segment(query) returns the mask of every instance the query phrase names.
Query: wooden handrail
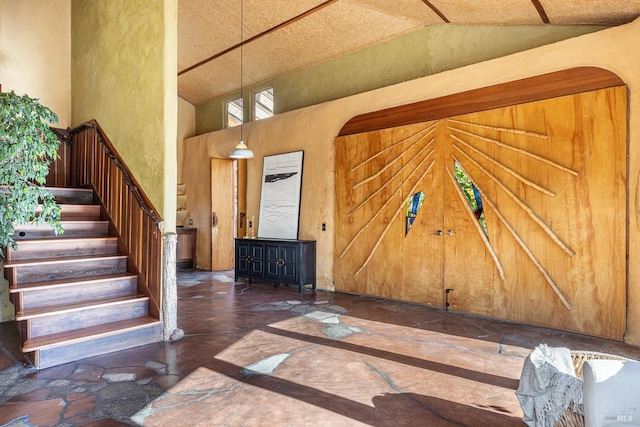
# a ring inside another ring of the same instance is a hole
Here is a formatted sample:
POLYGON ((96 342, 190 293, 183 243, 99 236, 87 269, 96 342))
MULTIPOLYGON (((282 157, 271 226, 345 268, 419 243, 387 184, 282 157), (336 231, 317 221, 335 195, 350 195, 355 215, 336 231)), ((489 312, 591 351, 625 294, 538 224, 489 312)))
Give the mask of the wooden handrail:
POLYGON ((80 125, 74 129, 69 131, 72 138, 78 133, 88 129, 94 130, 97 134, 98 142, 104 147, 106 154, 122 172, 125 181, 138 201, 142 209, 146 213, 158 223, 162 221, 162 219, 155 209, 145 193, 141 190, 139 185, 120 157, 117 151, 108 138, 105 133, 96 121, 93 120, 80 125))
POLYGON ((162 219, 137 182, 98 123, 94 119, 77 127, 69 132, 73 142, 71 153, 71 177, 72 185, 78 187, 92 187, 114 226, 119 239, 121 250, 128 255, 130 268, 138 274, 138 289, 150 298, 150 314, 159 318, 162 296, 162 236, 161 225, 162 219))

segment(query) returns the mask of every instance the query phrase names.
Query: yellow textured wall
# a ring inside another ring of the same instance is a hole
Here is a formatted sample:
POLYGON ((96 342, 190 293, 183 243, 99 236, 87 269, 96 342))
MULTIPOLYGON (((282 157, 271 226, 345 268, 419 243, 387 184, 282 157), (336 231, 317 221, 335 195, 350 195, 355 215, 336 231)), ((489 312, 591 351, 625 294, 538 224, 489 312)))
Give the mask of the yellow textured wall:
MULTIPOLYGON (((596 66, 616 72, 630 87, 629 108, 629 198, 630 202, 628 323, 627 342, 640 345, 640 263, 633 261, 640 259, 640 57, 636 46, 640 45, 640 19, 632 23, 483 62, 365 93, 286 113, 273 118, 245 125, 244 138, 255 154, 255 159, 248 161, 248 210, 258 213, 259 205, 263 156, 301 149, 305 149, 300 224, 300 238, 317 240, 317 278, 319 288, 333 289, 334 248, 333 228, 334 195, 334 139, 345 122, 356 115, 385 108, 433 98, 569 68, 583 66, 596 66), (321 232, 321 222, 327 222, 327 231, 321 232)), ((208 215, 209 185, 197 185, 209 181, 209 157, 226 157, 240 136, 237 129, 228 129, 191 138, 185 142, 185 157, 184 180, 190 190, 190 205, 195 212, 199 207, 207 216, 194 216, 194 226, 210 229, 208 215)), ((198 253, 210 247, 205 235, 199 236, 198 253)))
POLYGON ((71 9, 71 0, 2 0, 1 5, 2 10, 0 28, 0 83, 4 92, 14 91, 20 95, 27 94, 32 97, 39 98, 40 103, 48 107, 58 115, 59 122, 56 126, 66 128, 71 123, 71 35, 70 31, 71 9))
POLYGON ((142 188, 164 220, 165 232, 175 231, 176 152, 175 148, 177 132, 177 54, 177 0, 72 0, 72 91, 73 95, 72 120, 74 127, 93 118, 98 121, 142 188))

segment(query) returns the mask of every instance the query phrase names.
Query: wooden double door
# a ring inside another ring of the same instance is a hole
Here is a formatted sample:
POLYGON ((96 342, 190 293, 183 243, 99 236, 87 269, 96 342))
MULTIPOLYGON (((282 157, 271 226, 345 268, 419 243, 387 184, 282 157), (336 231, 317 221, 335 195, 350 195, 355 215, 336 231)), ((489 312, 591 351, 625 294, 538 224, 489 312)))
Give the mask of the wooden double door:
POLYGON ((627 93, 625 85, 392 128, 344 136, 336 139, 336 240, 335 285, 338 290, 445 307, 455 310, 622 340, 626 327, 627 158, 627 93))

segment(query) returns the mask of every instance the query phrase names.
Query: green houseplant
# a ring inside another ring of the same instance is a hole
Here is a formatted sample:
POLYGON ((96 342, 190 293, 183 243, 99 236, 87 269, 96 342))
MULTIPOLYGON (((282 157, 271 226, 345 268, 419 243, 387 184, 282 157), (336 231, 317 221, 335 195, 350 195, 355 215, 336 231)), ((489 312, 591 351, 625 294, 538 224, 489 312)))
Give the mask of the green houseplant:
POLYGON ((57 235, 63 231, 60 221, 60 208, 55 201, 53 195, 44 186, 51 161, 56 158, 59 141, 54 132, 50 129, 49 124, 57 123, 58 118, 50 109, 40 104, 37 99, 31 98, 27 95, 20 96, 12 92, 0 93, 0 250, 9 247, 16 248, 16 243, 12 236, 14 232, 14 225, 30 223, 47 224, 51 226, 57 235))

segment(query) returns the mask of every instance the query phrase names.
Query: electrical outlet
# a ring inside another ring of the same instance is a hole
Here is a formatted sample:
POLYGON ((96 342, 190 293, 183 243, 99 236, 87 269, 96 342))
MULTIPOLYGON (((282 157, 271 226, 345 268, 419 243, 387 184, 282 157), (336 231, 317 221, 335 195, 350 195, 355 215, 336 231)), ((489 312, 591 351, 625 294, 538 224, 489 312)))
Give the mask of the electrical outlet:
POLYGON ((322 223, 322 231, 326 231, 326 223, 322 223))

